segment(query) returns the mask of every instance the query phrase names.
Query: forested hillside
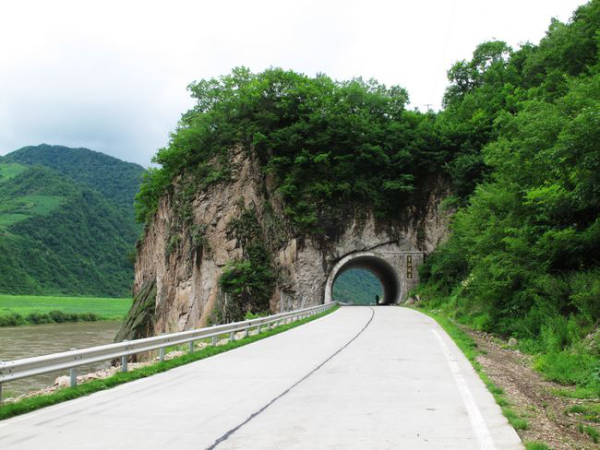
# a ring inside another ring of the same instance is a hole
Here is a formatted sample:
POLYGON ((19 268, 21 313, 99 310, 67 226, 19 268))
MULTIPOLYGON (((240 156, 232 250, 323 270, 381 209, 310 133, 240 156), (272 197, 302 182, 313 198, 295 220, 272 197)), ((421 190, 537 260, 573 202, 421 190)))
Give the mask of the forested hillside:
POLYGON ((104 195, 109 201, 118 206, 130 211, 139 188, 140 182, 145 169, 140 165, 126 162, 102 153, 83 148, 72 148, 61 146, 54 146, 44 144, 36 146, 28 146, 12 152, 5 157, 7 161, 21 163, 25 165, 41 165, 55 170, 59 173, 73 180, 86 185, 104 195))
MULTIPOLYGON (((119 172, 110 156, 108 166, 97 170, 101 175, 91 173, 106 160, 90 151, 67 149, 68 158, 62 162, 55 162, 52 156, 56 151, 62 152, 64 148, 41 146, 21 150, 20 158, 14 158, 12 153, 0 160, 0 254, 0 293, 21 294, 67 294, 105 296, 126 296, 130 291, 132 276, 132 265, 128 257, 132 250, 140 228, 135 224, 132 204, 127 208, 124 202, 125 196, 131 200, 134 194, 133 190, 112 195, 111 200, 89 186, 43 166, 67 167, 60 171, 68 175, 70 165, 78 169, 80 179, 95 180, 99 187, 102 174, 114 169, 116 173, 108 177, 108 181, 117 175, 129 178, 120 182, 119 186, 128 186, 139 181, 138 170, 125 169, 119 172), (34 155, 40 156, 40 164, 30 165, 36 162, 34 155), (84 168, 91 158, 97 161, 84 168), (77 154, 82 154, 82 161, 77 161, 77 154)), ((127 167, 129 163, 120 163, 127 167)))
POLYGON ((576 11, 570 23, 552 22, 545 38, 538 45, 528 44, 514 50, 502 42, 485 42, 475 50, 472 60, 456 63, 449 72, 450 84, 445 97, 445 108, 437 121, 465 131, 467 138, 462 145, 471 149, 451 164, 454 174, 470 173, 470 179, 479 183, 471 194, 474 184, 458 183, 453 204, 461 206, 453 219, 451 240, 428 259, 421 273, 424 283, 420 292, 430 306, 440 307, 480 329, 518 338, 521 350, 543 354, 535 362, 552 379, 563 382, 575 382, 590 389, 600 389, 600 336, 597 331, 600 317, 600 68, 598 56, 600 29, 600 1, 594 0, 576 11))

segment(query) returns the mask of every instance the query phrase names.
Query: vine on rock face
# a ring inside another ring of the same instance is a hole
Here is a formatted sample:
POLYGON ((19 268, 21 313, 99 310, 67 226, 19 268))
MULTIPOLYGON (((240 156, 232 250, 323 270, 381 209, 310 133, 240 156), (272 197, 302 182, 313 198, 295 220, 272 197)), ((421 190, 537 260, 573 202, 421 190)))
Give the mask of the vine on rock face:
POLYGON ((239 218, 232 221, 229 226, 229 233, 237 239, 243 250, 243 256, 241 260, 228 263, 219 280, 219 284, 226 296, 221 307, 218 307, 213 321, 228 322, 242 320, 248 314, 261 314, 269 311, 269 304, 275 285, 276 276, 274 272, 270 254, 264 242, 264 234, 254 209, 243 209, 242 213, 239 218))

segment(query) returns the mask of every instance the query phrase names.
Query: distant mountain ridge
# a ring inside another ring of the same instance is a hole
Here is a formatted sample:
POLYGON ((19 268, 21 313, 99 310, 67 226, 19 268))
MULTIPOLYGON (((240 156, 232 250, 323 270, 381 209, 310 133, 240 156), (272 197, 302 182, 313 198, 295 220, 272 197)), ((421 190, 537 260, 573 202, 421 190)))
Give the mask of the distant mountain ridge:
POLYGON ((35 147, 26 147, 0 158, 0 262, 0 293, 25 294, 57 294, 111 296, 129 295, 133 274, 132 266, 127 256, 133 249, 140 230, 134 219, 133 203, 144 169, 139 165, 125 162, 87 149, 73 149, 65 147, 43 145, 35 147))
POLYGON ((42 144, 38 146, 27 146, 10 153, 4 157, 6 161, 20 163, 26 165, 41 165, 57 171, 59 173, 77 182, 85 184, 101 193, 109 200, 118 206, 126 208, 132 208, 135 196, 139 189, 142 175, 146 170, 138 164, 123 161, 111 156, 84 148, 73 148, 42 144))

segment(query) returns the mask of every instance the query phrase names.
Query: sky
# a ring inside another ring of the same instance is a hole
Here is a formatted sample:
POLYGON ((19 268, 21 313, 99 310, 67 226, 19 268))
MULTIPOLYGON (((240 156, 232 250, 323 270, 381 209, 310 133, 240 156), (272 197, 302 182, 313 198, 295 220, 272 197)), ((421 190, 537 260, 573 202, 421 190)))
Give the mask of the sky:
POLYGON ((361 76, 408 89, 411 101, 409 108, 439 109, 447 82, 446 71, 458 60, 469 59, 477 44, 492 39, 504 40, 516 49, 523 42, 537 43, 543 37, 552 18, 567 22, 576 8, 586 2, 582 0, 277 0, 116 0, 12 0, 0 4, 0 155, 27 145, 49 144, 84 147, 147 166, 158 149, 166 145, 182 114, 193 105, 186 88, 194 80, 217 77, 243 65, 256 72, 275 66, 311 75, 322 72, 339 81, 361 76))

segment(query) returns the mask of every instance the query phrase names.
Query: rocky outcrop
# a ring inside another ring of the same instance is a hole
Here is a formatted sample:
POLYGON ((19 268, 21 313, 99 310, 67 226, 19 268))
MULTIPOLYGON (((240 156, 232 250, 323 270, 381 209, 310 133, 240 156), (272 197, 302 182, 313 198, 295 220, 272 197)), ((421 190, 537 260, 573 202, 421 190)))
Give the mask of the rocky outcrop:
POLYGON ((216 305, 228 300, 219 285, 219 279, 227 263, 244 257, 244 244, 237 233, 232 231, 232 225, 246 211, 252 211, 261 229, 276 277, 269 307, 274 312, 318 304, 324 301, 327 278, 335 263, 350 253, 379 248, 389 251, 430 253, 447 235, 447 214, 440 212, 440 201, 449 194, 447 187, 438 180, 432 181, 416 195, 414 205, 398 213, 398 219, 392 223, 380 223, 367 211, 361 211, 339 223, 335 237, 316 239, 294 233, 284 219, 282 202, 278 199, 271 178, 264 174, 256 160, 241 150, 233 154, 230 180, 184 195, 183 180, 176 180, 174 192, 164 197, 139 246, 135 269, 134 294, 136 302, 119 336, 123 339, 207 326, 216 305))

